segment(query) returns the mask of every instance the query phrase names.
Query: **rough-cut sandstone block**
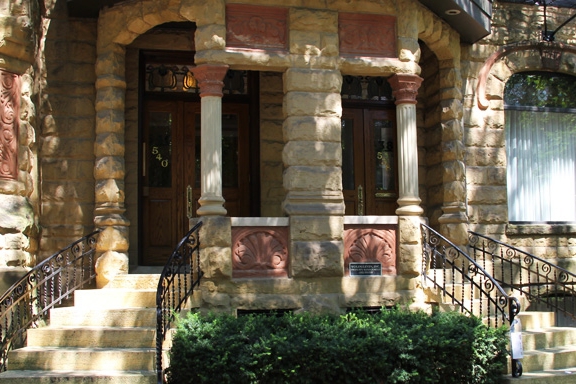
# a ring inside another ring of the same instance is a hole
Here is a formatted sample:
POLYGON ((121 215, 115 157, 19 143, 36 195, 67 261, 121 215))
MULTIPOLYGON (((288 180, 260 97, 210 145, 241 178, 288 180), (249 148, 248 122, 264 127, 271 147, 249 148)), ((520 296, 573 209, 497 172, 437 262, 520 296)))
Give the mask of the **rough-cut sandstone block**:
POLYGON ((291 263, 292 276, 295 278, 316 277, 314 278, 337 276, 343 276, 344 271, 343 256, 343 243, 340 241, 308 241, 304 242, 294 241, 291 248, 291 263))
POLYGON ((341 122, 340 118, 335 116, 331 117, 309 116, 294 116, 286 118, 283 125, 284 140, 287 142, 292 140, 297 141, 312 141, 335 142, 340 142, 341 134, 341 122))
POLYGON ((283 156, 283 161, 286 166, 298 165, 317 166, 341 166, 342 160, 341 143, 335 143, 315 141, 290 141, 284 145, 283 156))
POLYGON ((344 225, 344 221, 342 216, 292 216, 290 224, 290 238, 294 241, 303 241, 342 240, 344 225))
POLYGON ((341 191, 341 187, 342 183, 341 178, 341 171, 340 167, 299 166, 290 166, 285 170, 283 186, 289 191, 295 190, 310 191, 341 191))
POLYGON ((293 68, 288 70, 287 70, 284 76, 284 88, 286 92, 294 91, 303 92, 316 92, 339 93, 342 85, 342 76, 339 71, 329 70, 314 70, 299 68, 293 68))
POLYGON ((127 274, 129 265, 128 256, 126 253, 115 252, 113 251, 107 251, 100 256, 96 261, 96 283, 98 288, 104 287, 118 275, 121 274, 127 274))

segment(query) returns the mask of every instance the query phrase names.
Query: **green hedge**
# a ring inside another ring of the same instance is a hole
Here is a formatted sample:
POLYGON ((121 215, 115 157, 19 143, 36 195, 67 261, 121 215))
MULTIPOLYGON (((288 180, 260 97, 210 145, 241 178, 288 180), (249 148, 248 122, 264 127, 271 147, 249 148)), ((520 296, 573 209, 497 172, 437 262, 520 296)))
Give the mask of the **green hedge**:
POLYGON ((341 316, 284 315, 280 316, 253 315, 238 317, 219 315, 202 316, 193 313, 179 322, 170 353, 171 366, 167 369, 168 382, 174 384, 197 383, 330 383, 494 383, 499 381, 507 361, 507 332, 505 328, 493 329, 483 326, 480 320, 455 313, 435 313, 431 316, 424 313, 395 309, 372 314, 356 312, 341 316))

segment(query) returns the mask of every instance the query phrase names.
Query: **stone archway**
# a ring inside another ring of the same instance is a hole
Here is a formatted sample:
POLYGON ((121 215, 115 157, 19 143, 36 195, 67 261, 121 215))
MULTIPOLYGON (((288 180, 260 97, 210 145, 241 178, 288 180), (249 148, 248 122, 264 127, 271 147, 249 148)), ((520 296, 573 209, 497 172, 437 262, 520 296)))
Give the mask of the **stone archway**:
POLYGON ((467 228, 468 218, 466 212, 466 190, 463 136, 464 132, 462 124, 463 108, 462 81, 460 57, 461 51, 458 34, 441 21, 425 10, 421 10, 418 16, 419 39, 424 42, 434 55, 438 65, 437 72, 438 92, 435 96, 435 112, 438 116, 438 122, 433 127, 439 137, 440 158, 433 173, 429 168, 426 173, 432 173, 440 178, 435 193, 439 195, 442 202, 441 211, 432 216, 431 225, 439 225, 441 231, 457 244, 467 244, 467 228))
MULTIPOLYGON (((485 60, 479 72, 476 86, 475 109, 471 115, 467 138, 468 150, 475 162, 476 170, 472 176, 477 186, 478 196, 471 200, 471 205, 484 207, 472 209, 471 221, 480 228, 499 225, 507 228, 505 232, 497 235, 506 236, 515 233, 510 228, 508 220, 507 167, 504 97, 505 84, 513 74, 528 71, 538 71, 555 72, 576 75, 573 64, 576 60, 576 47, 558 43, 536 42, 521 42, 500 47, 485 60), (481 174, 490 174, 491 178, 487 180, 482 178, 481 174), (490 199, 486 198, 489 194, 495 197, 490 199), (482 143, 487 144, 483 148, 482 143)), ((542 235, 549 235, 545 230, 542 235)), ((503 236, 502 241, 507 241, 503 236)))
POLYGON ((99 257, 97 261, 97 287, 105 286, 116 274, 128 273, 129 223, 125 216, 125 137, 125 103, 126 81, 125 75, 126 47, 137 37, 159 24, 175 21, 194 21, 197 25, 198 50, 224 48, 224 39, 217 36, 225 36, 224 1, 212 1, 209 8, 205 7, 205 2, 164 0, 160 1, 146 1, 125 3, 102 11, 98 24, 96 73, 96 136, 94 150, 96 160, 94 169, 95 185, 95 206, 94 219, 96 227, 104 230, 96 247, 99 257))

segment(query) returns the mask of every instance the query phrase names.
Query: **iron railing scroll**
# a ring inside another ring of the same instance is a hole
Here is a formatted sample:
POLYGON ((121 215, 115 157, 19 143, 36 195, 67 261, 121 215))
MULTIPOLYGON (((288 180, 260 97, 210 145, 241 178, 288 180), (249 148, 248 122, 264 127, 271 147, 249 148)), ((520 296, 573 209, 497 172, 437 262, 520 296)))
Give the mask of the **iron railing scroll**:
POLYGON ((157 312, 156 357, 156 367, 158 384, 162 384, 164 380, 163 361, 163 344, 176 314, 185 306, 193 291, 200 283, 203 273, 200 267, 200 243, 199 232, 203 222, 198 222, 182 239, 164 266, 158 285, 156 298, 157 312))
POLYGON ((6 371, 8 362, 7 355, 10 350, 22 347, 26 344, 26 335, 29 328, 38 326, 48 318, 50 309, 54 308, 70 298, 74 291, 84 287, 95 279, 94 260, 98 231, 95 231, 49 257, 37 265, 6 291, 0 299, 0 372, 6 371))
MULTIPOLYGON (((520 303, 518 299, 509 295, 495 279, 478 263, 470 256, 426 224, 421 224, 423 255, 422 275, 424 287, 435 288, 437 293, 442 296, 443 303, 453 304, 457 309, 464 313, 484 319, 487 325, 497 327, 506 324, 510 327, 520 310, 520 303)), ((522 374, 522 365, 518 359, 512 359, 512 376, 517 377, 522 374)))
POLYGON ((562 314, 572 321, 576 321, 576 275, 569 271, 546 260, 499 241, 475 232, 470 232, 469 245, 473 251, 472 255, 477 262, 490 270, 492 275, 502 286, 527 298, 530 304, 529 308, 544 310, 541 306, 548 310, 555 312, 557 320, 562 314))

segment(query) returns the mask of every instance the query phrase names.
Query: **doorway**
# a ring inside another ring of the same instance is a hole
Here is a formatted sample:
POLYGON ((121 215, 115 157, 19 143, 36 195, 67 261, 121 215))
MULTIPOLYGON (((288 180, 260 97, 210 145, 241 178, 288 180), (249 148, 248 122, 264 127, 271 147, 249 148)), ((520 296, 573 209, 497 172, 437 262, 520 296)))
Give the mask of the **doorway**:
MULTIPOLYGON (((201 192, 200 185, 200 161, 201 157, 200 126, 201 102, 174 100, 155 101, 149 100, 144 102, 144 111, 143 115, 140 195, 141 209, 141 264, 151 266, 164 264, 182 237, 189 230, 189 219, 195 217, 201 192)), ((249 105, 240 103, 222 103, 222 191, 228 216, 250 216, 252 202, 250 196, 249 105)))
POLYGON ((398 186, 396 135, 396 120, 394 108, 380 108, 376 109, 362 108, 344 108, 341 121, 342 169, 343 190, 345 205, 345 215, 394 215, 397 208, 398 186))

